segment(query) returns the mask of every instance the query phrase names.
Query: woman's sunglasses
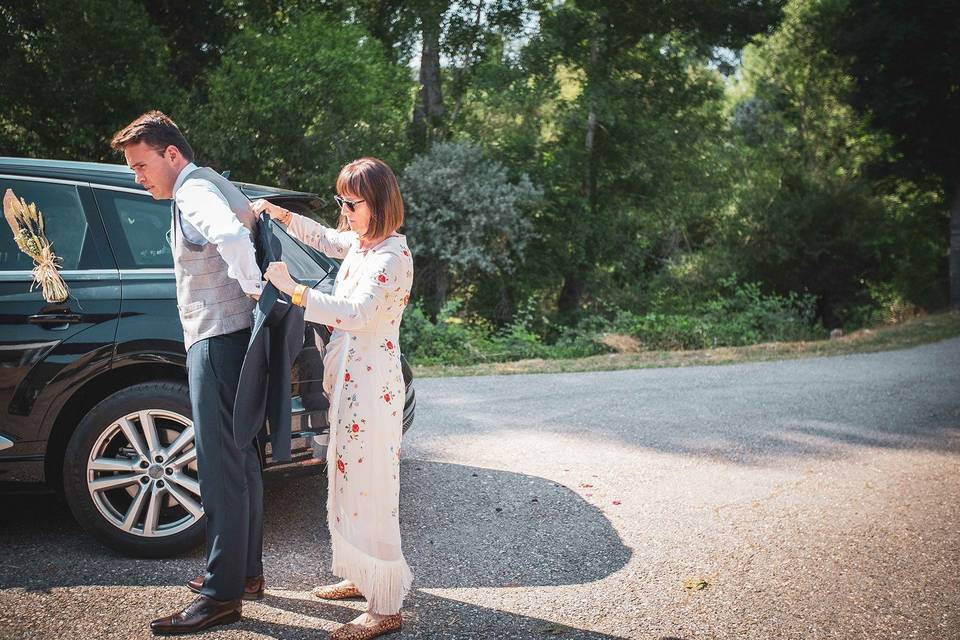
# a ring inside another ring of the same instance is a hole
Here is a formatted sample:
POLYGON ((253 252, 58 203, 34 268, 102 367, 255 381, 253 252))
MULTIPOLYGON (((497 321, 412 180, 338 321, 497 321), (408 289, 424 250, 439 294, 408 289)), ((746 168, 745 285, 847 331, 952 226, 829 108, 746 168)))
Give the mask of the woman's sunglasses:
POLYGON ((351 212, 355 212, 355 208, 357 204, 364 202, 366 200, 352 200, 344 198, 338 194, 333 197, 339 209, 346 205, 351 212))

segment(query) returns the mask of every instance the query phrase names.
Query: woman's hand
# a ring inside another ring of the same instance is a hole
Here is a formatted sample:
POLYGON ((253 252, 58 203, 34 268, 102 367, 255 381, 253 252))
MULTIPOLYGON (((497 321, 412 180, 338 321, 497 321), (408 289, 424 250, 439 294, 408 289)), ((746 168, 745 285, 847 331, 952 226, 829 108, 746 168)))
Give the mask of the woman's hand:
POLYGON ((271 262, 264 274, 264 278, 275 286, 280 292, 291 295, 298 283, 290 276, 286 263, 280 262, 271 262))
POLYGON ((262 212, 266 212, 272 219, 284 224, 288 224, 293 213, 264 199, 257 199, 252 202, 251 207, 258 217, 262 212))

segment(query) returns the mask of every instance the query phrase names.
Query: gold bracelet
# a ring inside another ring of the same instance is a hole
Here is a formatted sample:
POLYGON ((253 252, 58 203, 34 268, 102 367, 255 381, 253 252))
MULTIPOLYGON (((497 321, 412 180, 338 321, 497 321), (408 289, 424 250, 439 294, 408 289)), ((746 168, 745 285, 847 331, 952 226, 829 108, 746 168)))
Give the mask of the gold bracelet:
POLYGON ((299 284, 295 286, 295 287, 291 297, 291 300, 294 305, 299 306, 306 307, 303 298, 304 294, 307 288, 306 285, 299 284))

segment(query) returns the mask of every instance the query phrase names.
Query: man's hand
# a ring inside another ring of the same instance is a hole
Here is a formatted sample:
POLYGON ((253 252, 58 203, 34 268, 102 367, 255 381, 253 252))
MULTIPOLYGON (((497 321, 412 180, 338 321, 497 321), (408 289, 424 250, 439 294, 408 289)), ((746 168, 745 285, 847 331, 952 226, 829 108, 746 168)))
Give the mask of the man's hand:
POLYGON ((280 292, 291 295, 297 284, 290 275, 286 264, 282 262, 270 262, 264 275, 265 279, 273 284, 280 292))
POLYGON ((260 291, 255 292, 251 293, 250 292, 246 293, 247 297, 257 302, 261 296, 261 291, 265 288, 267 284, 267 280, 262 280, 259 286, 260 291))

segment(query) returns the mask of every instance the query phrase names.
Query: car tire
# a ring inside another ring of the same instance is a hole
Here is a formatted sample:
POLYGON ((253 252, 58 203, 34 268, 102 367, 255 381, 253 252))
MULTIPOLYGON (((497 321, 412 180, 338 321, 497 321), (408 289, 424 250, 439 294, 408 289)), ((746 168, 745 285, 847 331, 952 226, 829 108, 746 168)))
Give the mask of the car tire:
POLYGON ((170 557, 194 548, 204 540, 205 526, 196 473, 196 455, 188 388, 186 384, 170 381, 137 384, 112 394, 93 407, 80 421, 67 446, 63 469, 63 488, 68 505, 78 522, 105 545, 126 555, 144 558, 170 557))

